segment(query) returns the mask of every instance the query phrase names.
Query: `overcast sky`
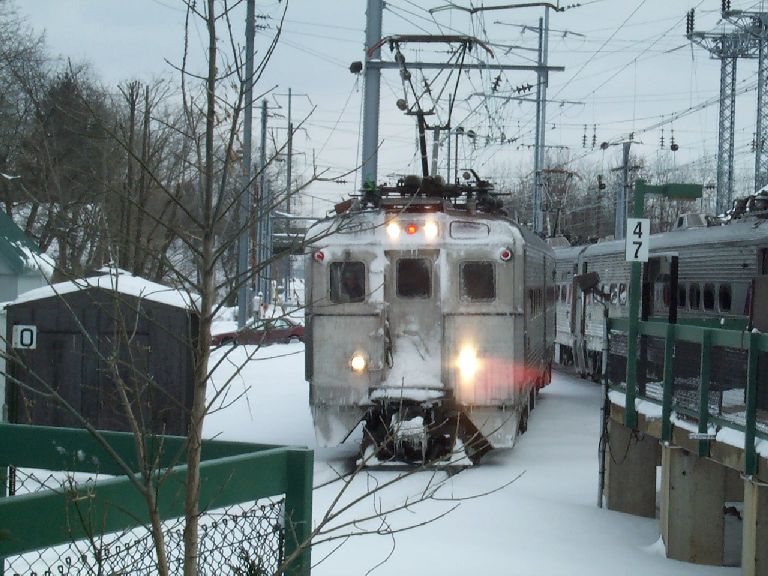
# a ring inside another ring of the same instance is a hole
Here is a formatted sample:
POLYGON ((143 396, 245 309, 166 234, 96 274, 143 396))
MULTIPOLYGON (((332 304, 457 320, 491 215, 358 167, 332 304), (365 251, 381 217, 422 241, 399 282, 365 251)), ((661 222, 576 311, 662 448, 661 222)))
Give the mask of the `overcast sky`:
MULTIPOLYGON (((697 7, 696 29, 721 31, 719 0, 584 0, 581 6, 550 14, 550 65, 565 66, 565 71, 550 74, 549 99, 568 103, 550 103, 547 113, 547 143, 568 148, 572 156, 600 162, 606 170, 616 165, 618 148, 591 149, 593 132, 598 143, 619 141, 633 131, 639 141, 634 150, 647 156, 667 153, 672 128, 680 148, 673 160, 681 164, 717 152, 717 103, 665 125, 665 151, 660 148, 661 128, 645 129, 699 104, 713 102, 718 96, 719 63, 685 40, 685 12, 697 7), (582 145, 586 124, 587 148, 582 145)), ((293 102, 294 120, 317 108, 297 139, 297 165, 309 166, 314 151, 317 164, 339 175, 359 163, 359 124, 363 80, 347 71, 350 62, 364 58, 365 0, 289 0, 282 39, 256 91, 267 91, 276 86, 269 96, 275 139, 285 139, 285 93, 290 86, 296 95, 293 102)), ((90 63, 95 76, 109 87, 127 79, 167 78, 177 82, 178 74, 167 62, 178 63, 182 54, 185 11, 181 0, 15 0, 18 7, 37 31, 44 32, 52 54, 90 63)), ((462 75, 451 123, 476 130, 476 144, 461 143, 460 166, 474 165, 483 175, 532 168, 534 104, 476 96, 472 93, 507 95, 516 87, 537 82, 534 72, 503 72, 494 93, 495 72, 474 72, 462 75)), ((492 44, 493 60, 474 50, 469 59, 512 64, 532 64, 538 37, 534 31, 543 8, 488 11, 471 16, 455 9, 429 14, 428 9, 442 5, 444 0, 390 0, 384 14, 384 35, 414 33, 473 35, 492 44)), ((398 71, 385 71, 382 80, 379 177, 417 171, 415 120, 398 111, 394 103, 405 94, 398 71)), ((756 61, 742 60, 739 65, 736 136, 736 176, 752 174, 754 157, 750 150, 756 115, 756 61)), ((452 55, 444 45, 408 45, 402 49, 406 60, 444 61, 452 55)), ((312 189, 317 209, 354 189, 354 174, 346 184, 317 183, 312 189)), ((260 32, 257 46, 264 49, 285 3, 257 0, 258 9, 269 28, 260 32)), ((189 42, 198 52, 204 44, 205 30, 194 24, 189 42)), ((762 10, 764 2, 732 0, 732 9, 762 10)), ((447 95, 452 93, 454 76, 438 107, 441 121, 447 118, 447 95)), ((427 74, 433 93, 442 87, 445 74, 433 81, 434 71, 427 74)), ((500 0, 484 2, 485 7, 507 3, 500 0)), ((382 51, 383 58, 391 59, 388 47, 382 51)), ((455 0, 455 4, 469 5, 470 0, 455 0)))

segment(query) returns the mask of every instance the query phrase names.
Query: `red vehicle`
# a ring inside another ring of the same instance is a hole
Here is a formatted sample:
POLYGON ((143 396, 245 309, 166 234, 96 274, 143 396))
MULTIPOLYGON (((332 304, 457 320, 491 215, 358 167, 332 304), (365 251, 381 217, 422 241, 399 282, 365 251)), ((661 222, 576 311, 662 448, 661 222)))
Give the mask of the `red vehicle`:
POLYGON ((304 340, 304 326, 286 318, 259 320, 255 323, 238 330, 212 335, 211 346, 217 346, 228 344, 257 344, 262 345, 276 343, 300 342, 304 340))

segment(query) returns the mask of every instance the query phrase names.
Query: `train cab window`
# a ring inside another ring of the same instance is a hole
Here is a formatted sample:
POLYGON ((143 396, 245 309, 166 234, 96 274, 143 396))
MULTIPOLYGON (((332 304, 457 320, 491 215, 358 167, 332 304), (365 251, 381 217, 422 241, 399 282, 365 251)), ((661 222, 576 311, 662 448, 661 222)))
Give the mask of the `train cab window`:
POLYGON ((705 310, 714 310, 715 304, 715 289, 713 284, 705 284, 703 292, 703 305, 705 310))
POLYGON ((678 285, 678 308, 685 308, 687 305, 687 296, 688 292, 685 285, 681 284, 682 285, 678 285))
POLYGON ((331 301, 335 303, 351 303, 364 301, 365 297, 365 266, 363 262, 333 262, 330 266, 330 285, 331 301))
POLYGON ((689 287, 689 306, 692 310, 700 308, 700 301, 701 297, 700 288, 698 283, 692 283, 689 287))
POLYGON ((429 298, 431 295, 431 268, 429 260, 422 258, 402 258, 397 261, 397 267, 396 290, 397 296, 405 298, 429 298))
POLYGON ((721 284, 719 287, 719 292, 718 296, 719 302, 719 310, 722 312, 730 312, 732 305, 732 301, 731 286, 728 284, 721 284))
POLYGON ((494 300, 496 296, 495 283, 495 274, 494 263, 490 262, 465 262, 460 265, 460 299, 464 301, 490 301, 494 300))
POLYGON ((625 283, 620 283, 619 286, 619 304, 623 306, 627 304, 627 287, 625 283))

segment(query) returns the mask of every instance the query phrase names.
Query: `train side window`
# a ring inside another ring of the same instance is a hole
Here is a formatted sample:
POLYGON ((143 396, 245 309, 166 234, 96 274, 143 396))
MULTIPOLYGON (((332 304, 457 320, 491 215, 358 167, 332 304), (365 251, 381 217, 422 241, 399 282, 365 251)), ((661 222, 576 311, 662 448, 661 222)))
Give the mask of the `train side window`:
POLYGON ((715 304, 715 289, 713 284, 704 284, 703 295, 703 305, 705 310, 714 310, 715 304))
POLYGON ((618 288, 616 283, 611 283, 609 289, 611 297, 610 300, 611 304, 615 304, 614 305, 618 303, 618 288))
POLYGON ((685 284, 679 284, 678 287, 678 308, 685 308, 687 304, 687 296, 688 292, 685 284))
POLYGON ((330 289, 331 301, 335 303, 351 303, 364 301, 366 289, 365 284, 365 266, 363 262, 352 262, 333 262, 330 266, 330 289))
POLYGON ((429 298, 431 295, 431 278, 430 263, 427 259, 419 258, 402 258, 397 261, 397 279, 396 292, 399 297, 408 298, 429 298))
POLYGON ((732 305, 732 299, 731 286, 728 284, 721 284, 719 287, 719 292, 718 296, 719 302, 719 310, 722 312, 730 312, 732 305))
POLYGON ((567 300, 567 286, 566 284, 562 284, 560 288, 560 301, 564 304, 567 300))
POLYGON ((627 287, 625 283, 620 283, 619 286, 619 304, 623 306, 627 304, 627 287))
POLYGON ((690 309, 700 309, 700 299, 701 297, 699 283, 691 283, 689 287, 689 305, 690 309))
POLYGON ((495 268, 493 262, 465 262, 460 265, 460 299, 466 301, 491 301, 496 298, 495 281, 495 268))

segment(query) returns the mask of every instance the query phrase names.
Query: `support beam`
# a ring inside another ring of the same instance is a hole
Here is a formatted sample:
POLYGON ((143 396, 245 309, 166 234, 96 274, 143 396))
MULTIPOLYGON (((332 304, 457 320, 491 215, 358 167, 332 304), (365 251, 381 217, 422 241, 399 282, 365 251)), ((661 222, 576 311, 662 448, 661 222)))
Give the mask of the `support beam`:
MULTIPOLYGON (((380 47, 375 49, 371 55, 366 57, 364 73, 364 88, 362 154, 361 162, 362 168, 362 181, 363 187, 377 183, 378 134, 380 105, 380 77, 381 73, 380 58, 381 52, 380 47)), ((368 0, 366 12, 366 47, 373 46, 382 38, 383 0, 368 0)), ((398 63, 392 62, 393 67, 398 67, 398 63)))
POLYGON ((742 576, 768 576, 768 486, 751 479, 745 479, 744 484, 743 531, 742 560, 742 576))
POLYGON ((734 130, 735 124, 735 89, 737 62, 737 57, 722 57, 721 62, 720 89, 719 122, 717 166, 716 213, 720 214, 729 209, 732 203, 733 187, 734 130))
POLYGON ((650 518, 656 518, 656 467, 660 457, 660 446, 657 439, 635 432, 612 419, 608 423, 608 448, 605 452, 606 477, 605 482, 605 497, 607 509, 650 518))
POLYGON ((662 474, 660 524, 668 558, 697 564, 722 565, 724 550, 724 524, 723 509, 726 491, 726 468, 706 458, 700 458, 678 447, 662 446, 662 474))

